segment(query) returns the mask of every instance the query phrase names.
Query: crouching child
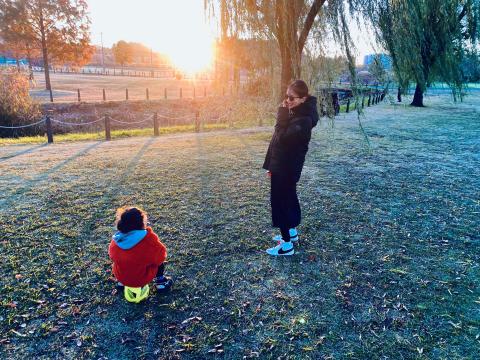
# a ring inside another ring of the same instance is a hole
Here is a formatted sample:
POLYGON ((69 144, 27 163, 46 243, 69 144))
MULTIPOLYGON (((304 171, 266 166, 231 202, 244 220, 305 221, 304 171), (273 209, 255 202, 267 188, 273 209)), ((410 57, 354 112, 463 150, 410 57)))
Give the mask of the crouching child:
MULTIPOLYGON (((154 232, 151 227, 147 226, 147 216, 145 212, 138 208, 134 207, 122 207, 117 210, 116 217, 116 226, 118 231, 114 234, 109 246, 109 255, 113 263, 112 267, 113 273, 118 282, 118 286, 127 289, 135 288, 142 290, 146 289, 146 294, 142 294, 141 300, 148 295, 148 284, 153 281, 158 293, 165 293, 169 291, 173 284, 172 279, 164 276, 167 251, 165 246, 154 232)), ((130 301, 127 295, 127 290, 125 293, 126 298, 130 301)), ((139 301, 131 300, 135 302, 139 301)))

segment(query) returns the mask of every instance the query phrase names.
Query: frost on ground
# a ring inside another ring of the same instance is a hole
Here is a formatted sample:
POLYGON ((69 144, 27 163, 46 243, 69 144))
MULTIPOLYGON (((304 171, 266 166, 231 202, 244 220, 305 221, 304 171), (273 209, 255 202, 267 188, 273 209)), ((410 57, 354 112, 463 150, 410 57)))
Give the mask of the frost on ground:
POLYGON ((271 131, 264 129, 129 139, 107 142, 81 142, 49 145, 4 146, 0 148, 0 285, 0 353, 7 358, 234 358, 471 358, 477 357, 480 344, 480 270, 480 118, 478 97, 468 97, 463 104, 451 104, 446 97, 430 97, 424 110, 387 104, 368 109, 362 122, 371 144, 367 146, 354 113, 338 117, 333 127, 324 118, 315 131, 299 190, 303 211, 303 223, 299 230, 301 238, 294 257, 274 259, 263 253, 270 244, 268 183, 261 166, 271 131), (127 204, 138 204, 149 213, 151 223, 169 249, 168 273, 176 280, 174 291, 164 298, 153 293, 143 304, 130 305, 114 289, 107 252, 116 207, 127 204))

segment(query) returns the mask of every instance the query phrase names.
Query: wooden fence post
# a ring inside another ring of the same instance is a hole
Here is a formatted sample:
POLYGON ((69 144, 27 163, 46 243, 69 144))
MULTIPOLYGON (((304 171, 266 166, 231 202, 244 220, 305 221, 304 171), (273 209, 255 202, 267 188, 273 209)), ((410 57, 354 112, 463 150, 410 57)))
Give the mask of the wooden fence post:
POLYGON ((195 130, 197 133, 200 132, 200 123, 199 112, 198 109, 195 113, 195 130))
POLYGON ((347 100, 346 113, 349 113, 350 103, 350 99, 348 98, 347 100))
POLYGON ((47 139, 48 143, 49 144, 53 143, 53 133, 52 128, 50 115, 47 115, 45 120, 46 124, 47 139))
POLYGON ((105 89, 102 89, 103 102, 104 101, 106 101, 106 93, 105 89))
POLYGON ((78 102, 81 102, 81 97, 80 90, 78 87, 77 92, 77 96, 78 102))
POLYGON ((193 87, 193 97, 195 100, 196 96, 196 89, 197 88, 193 87))
POLYGON ((363 110, 364 107, 365 97, 363 94, 362 99, 362 103, 361 106, 363 110))
POLYGON ((205 85, 204 87, 204 97, 208 96, 207 95, 207 89, 205 85))
POLYGON ((371 103, 371 94, 369 94, 368 98, 367 107, 370 107, 371 103))
POLYGON ((149 101, 150 100, 149 95, 149 90, 150 89, 146 88, 146 100, 149 101))
POLYGON ((110 119, 108 115, 105 115, 104 119, 105 121, 105 138, 107 141, 111 140, 111 134, 110 123, 110 119))
POLYGON ((125 92, 126 96, 126 99, 128 102, 129 98, 128 88, 126 88, 126 94, 125 92))
POLYGON ((158 119, 158 113, 156 112, 155 111, 153 119, 154 127, 154 136, 159 136, 158 119))
POLYGON ((167 99, 167 88, 164 88, 164 98, 167 99))

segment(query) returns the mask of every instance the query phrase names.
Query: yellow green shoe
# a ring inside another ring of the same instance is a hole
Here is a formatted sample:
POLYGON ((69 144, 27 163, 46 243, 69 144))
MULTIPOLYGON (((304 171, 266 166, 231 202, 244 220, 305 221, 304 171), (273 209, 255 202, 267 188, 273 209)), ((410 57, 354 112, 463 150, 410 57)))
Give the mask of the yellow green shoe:
POLYGON ((140 287, 136 288, 124 286, 124 295, 126 300, 130 302, 137 303, 147 298, 149 294, 149 286, 148 284, 141 288, 140 287))

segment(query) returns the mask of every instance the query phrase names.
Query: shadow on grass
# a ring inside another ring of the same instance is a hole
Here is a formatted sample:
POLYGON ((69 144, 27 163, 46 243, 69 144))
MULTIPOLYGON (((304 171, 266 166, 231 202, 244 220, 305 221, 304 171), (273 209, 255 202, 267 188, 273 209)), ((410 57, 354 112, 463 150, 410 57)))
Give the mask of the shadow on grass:
POLYGON ((68 164, 80 157, 85 155, 91 150, 103 143, 102 141, 97 141, 91 145, 81 150, 75 154, 59 163, 47 171, 34 178, 33 181, 37 181, 46 179, 47 177, 61 169, 68 164))
POLYGON ((102 200, 97 203, 96 210, 92 214, 91 220, 86 221, 85 225, 79 238, 84 239, 91 236, 93 230, 95 225, 98 221, 99 216, 98 214, 103 212, 107 208, 112 207, 112 201, 114 194, 118 193, 120 185, 128 178, 129 174, 132 174, 139 161, 154 141, 156 137, 150 137, 143 145, 140 149, 130 160, 122 173, 118 176, 112 181, 112 185, 102 198, 102 200))
POLYGON ((94 148, 103 143, 99 141, 81 150, 72 156, 64 160, 47 171, 40 174, 34 178, 29 180, 26 180, 23 186, 15 190, 10 194, 4 200, 0 201, 0 206, 10 205, 12 202, 17 201, 16 196, 23 194, 29 190, 35 183, 45 180, 52 174, 63 168, 64 166, 73 161, 79 157, 84 155, 94 148))
POLYGON ((48 145, 46 142, 45 144, 37 145, 38 146, 33 146, 27 149, 2 157, 0 157, 0 163, 8 160, 21 155, 30 153, 32 152, 48 145))

